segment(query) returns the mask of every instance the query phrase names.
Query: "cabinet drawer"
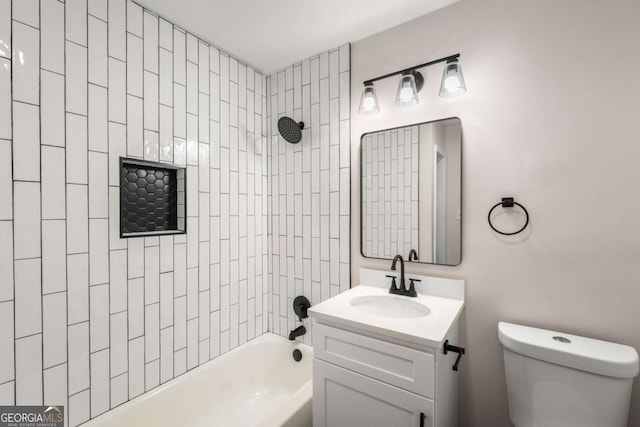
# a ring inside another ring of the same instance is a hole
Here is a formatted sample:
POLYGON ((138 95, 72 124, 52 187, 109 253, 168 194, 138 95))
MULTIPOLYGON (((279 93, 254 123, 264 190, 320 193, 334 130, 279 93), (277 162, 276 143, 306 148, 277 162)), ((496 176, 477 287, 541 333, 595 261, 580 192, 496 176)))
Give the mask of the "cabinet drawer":
POLYGON ((434 405, 433 401, 401 389, 319 360, 314 359, 313 427, 432 427, 434 427, 434 405))
POLYGON ((354 371, 395 386, 429 398, 434 398, 434 355, 373 338, 320 324, 313 324, 313 339, 314 357, 354 371))

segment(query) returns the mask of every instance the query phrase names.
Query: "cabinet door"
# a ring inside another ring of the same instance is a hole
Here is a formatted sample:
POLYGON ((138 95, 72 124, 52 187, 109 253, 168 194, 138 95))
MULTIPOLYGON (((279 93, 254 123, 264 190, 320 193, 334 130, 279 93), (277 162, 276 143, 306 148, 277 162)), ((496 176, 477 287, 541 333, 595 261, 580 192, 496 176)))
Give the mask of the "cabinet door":
POLYGON ((313 388, 313 427, 433 427, 433 401, 423 397, 320 360, 314 358, 313 388))

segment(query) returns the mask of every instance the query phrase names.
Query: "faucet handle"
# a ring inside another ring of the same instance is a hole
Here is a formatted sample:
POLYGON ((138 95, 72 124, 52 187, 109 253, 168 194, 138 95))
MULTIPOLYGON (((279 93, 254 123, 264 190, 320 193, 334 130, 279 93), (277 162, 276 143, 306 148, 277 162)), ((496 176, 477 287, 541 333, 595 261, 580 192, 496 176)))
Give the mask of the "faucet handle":
POLYGON ((413 297, 417 297, 417 291, 415 290, 415 286, 414 282, 421 282, 421 279, 419 279, 409 278, 410 286, 408 292, 408 296, 413 297))
POLYGON ((397 289, 396 276, 392 275, 387 275, 384 277, 391 278, 392 280, 391 288, 397 289))

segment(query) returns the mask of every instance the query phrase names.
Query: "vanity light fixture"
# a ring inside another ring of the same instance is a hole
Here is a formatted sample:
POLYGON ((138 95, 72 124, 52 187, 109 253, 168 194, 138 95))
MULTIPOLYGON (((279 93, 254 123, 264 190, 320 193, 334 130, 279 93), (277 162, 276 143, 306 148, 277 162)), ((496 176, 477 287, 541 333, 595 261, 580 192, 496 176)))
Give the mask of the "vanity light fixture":
POLYGON ((466 88, 459 60, 460 54, 457 54, 441 58, 415 66, 364 81, 364 86, 361 97, 359 109, 359 113, 364 114, 378 113, 380 109, 374 87, 374 82, 394 76, 401 75, 401 77, 396 96, 395 105, 399 107, 411 106, 419 103, 418 93, 424 85, 424 76, 416 70, 443 62, 447 62, 446 63, 440 88, 440 96, 445 97, 450 97, 460 95, 466 92, 466 88))
POLYGON ((368 84, 366 82, 362 92, 361 99, 359 109, 359 113, 364 114, 372 114, 377 113, 380 111, 378 102, 374 87, 372 82, 368 84))

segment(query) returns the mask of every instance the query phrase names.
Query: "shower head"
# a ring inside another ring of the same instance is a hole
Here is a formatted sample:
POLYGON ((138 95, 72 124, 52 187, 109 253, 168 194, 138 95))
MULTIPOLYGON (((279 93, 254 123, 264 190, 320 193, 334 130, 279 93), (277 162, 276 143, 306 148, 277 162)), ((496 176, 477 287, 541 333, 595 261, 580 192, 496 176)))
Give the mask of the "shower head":
POLYGON ((278 129, 280 134, 287 142, 291 143, 296 144, 300 142, 302 138, 302 134, 301 130, 305 127, 303 122, 296 122, 292 118, 284 116, 286 117, 281 117, 278 121, 278 129))

